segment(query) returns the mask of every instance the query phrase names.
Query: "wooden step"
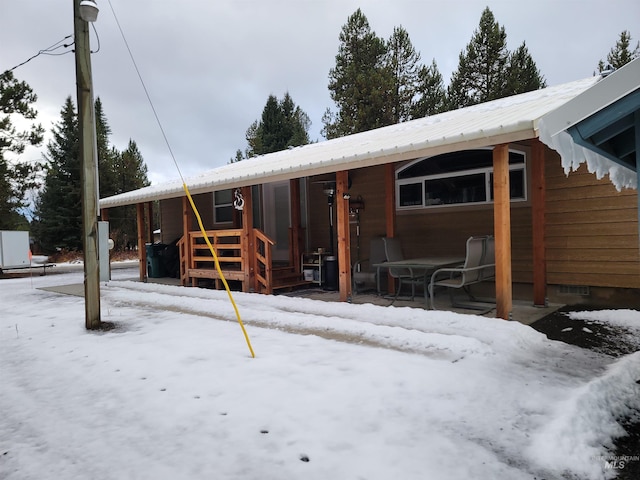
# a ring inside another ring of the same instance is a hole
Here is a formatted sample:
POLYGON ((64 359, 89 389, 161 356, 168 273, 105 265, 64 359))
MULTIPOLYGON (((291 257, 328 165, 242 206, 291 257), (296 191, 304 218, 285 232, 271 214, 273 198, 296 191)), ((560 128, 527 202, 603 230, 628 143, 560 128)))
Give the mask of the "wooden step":
POLYGON ((280 290, 285 290, 289 289, 290 290, 296 288, 305 286, 305 287, 315 283, 311 281, 299 280, 298 281, 294 281, 280 284, 274 284, 272 288, 273 291, 280 290))
POLYGON ((273 276, 274 282, 275 282, 294 279, 303 279, 303 274, 299 272, 289 272, 287 273, 283 273, 275 274, 274 272, 273 276))
POLYGON ((281 266, 273 268, 272 273, 274 283, 282 283, 294 280, 301 280, 303 277, 303 273, 291 266, 281 266))
MULTIPOLYGON (((201 269, 188 269, 187 277, 192 278, 199 278, 220 279, 220 275, 216 269, 201 269)), ((233 280, 244 281, 244 272, 236 270, 222 270, 225 279, 229 280, 233 280)))
POLYGON ((272 271, 274 275, 284 275, 297 273, 301 273, 300 271, 293 269, 295 268, 291 266, 288 266, 284 267, 276 267, 272 268, 272 271))

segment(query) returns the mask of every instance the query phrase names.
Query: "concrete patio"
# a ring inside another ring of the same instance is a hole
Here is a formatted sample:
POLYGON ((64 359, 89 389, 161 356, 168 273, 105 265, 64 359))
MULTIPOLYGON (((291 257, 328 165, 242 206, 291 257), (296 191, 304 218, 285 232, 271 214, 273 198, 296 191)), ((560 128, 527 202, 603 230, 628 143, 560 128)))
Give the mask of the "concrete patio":
MULTIPOLYGON (((417 292, 414 301, 403 295, 396 299, 387 295, 380 295, 372 290, 354 294, 351 299, 351 303, 358 304, 371 304, 383 306, 406 307, 423 309, 428 310, 422 292, 417 292)), ((545 307, 536 307, 529 301, 513 300, 512 320, 529 325, 562 308, 565 304, 551 303, 545 307)), ((288 296, 333 302, 339 302, 339 292, 317 288, 303 288, 294 291, 278 294, 288 296)), ((480 314, 477 310, 451 307, 449 296, 445 293, 441 293, 436 296, 436 310, 449 311, 464 314, 480 314)), ((42 288, 45 290, 63 294, 84 296, 84 284, 78 284, 65 284, 42 288)), ((179 279, 163 277, 161 278, 148 278, 146 282, 179 286, 179 279)), ((495 308, 481 315, 490 318, 495 318, 495 308)), ((118 278, 121 280, 140 281, 133 271, 131 278, 118 278)))

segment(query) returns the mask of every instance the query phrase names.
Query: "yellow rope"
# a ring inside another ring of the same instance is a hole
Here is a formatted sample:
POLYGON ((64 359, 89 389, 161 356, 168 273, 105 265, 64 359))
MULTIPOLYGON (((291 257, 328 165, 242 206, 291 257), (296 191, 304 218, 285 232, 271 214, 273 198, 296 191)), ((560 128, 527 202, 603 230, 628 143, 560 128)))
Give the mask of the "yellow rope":
POLYGON ((216 253, 208 238, 199 213, 190 194, 179 167, 164 129, 139 70, 133 55, 110 0, 108 1, 115 20, 129 54, 155 118, 166 144, 174 164, 183 183, 184 190, 188 198, 194 213, 196 215, 200 229, 211 252, 215 261, 216 268, 225 287, 235 311, 237 319, 241 327, 253 359, 255 355, 248 336, 239 314, 239 312, 232 295, 227 282, 221 270, 216 253))
POLYGON ((255 354, 251 345, 251 343, 241 318, 236 304, 234 300, 230 289, 221 269, 215 249, 210 242, 207 234, 202 222, 201 217, 189 192, 187 185, 183 181, 183 187, 198 222, 198 224, 206 242, 214 258, 216 269, 224 285, 235 312, 237 320, 241 328, 250 351, 253 358, 255 358, 255 354))

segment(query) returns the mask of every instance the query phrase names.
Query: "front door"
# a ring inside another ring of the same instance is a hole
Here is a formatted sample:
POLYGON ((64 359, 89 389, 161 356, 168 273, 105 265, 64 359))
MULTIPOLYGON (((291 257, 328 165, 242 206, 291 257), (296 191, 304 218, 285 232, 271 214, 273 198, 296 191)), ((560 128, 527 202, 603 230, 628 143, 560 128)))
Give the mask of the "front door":
POLYGON ((273 259, 277 261, 289 262, 289 232, 291 223, 290 206, 291 206, 289 180, 286 181, 276 182, 263 185, 264 204, 263 205, 263 214, 265 233, 276 242, 272 249, 273 259))

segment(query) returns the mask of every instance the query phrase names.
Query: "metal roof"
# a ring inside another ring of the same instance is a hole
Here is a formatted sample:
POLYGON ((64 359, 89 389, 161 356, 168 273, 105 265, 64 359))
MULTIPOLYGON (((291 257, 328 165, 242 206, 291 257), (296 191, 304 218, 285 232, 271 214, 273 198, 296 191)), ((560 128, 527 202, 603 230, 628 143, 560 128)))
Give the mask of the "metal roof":
MULTIPOLYGON (((537 137, 538 119, 569 101, 595 84, 601 77, 590 78, 522 94, 352 135, 273 153, 222 166, 184 180, 191 194, 195 194, 353 169, 424 157, 466 149, 524 140, 537 137)), ((99 200, 100 209, 169 198, 182 197, 184 193, 182 180, 177 180, 147 187, 99 200)))

